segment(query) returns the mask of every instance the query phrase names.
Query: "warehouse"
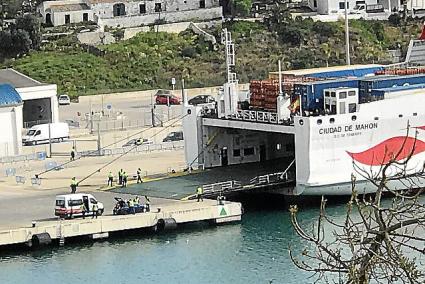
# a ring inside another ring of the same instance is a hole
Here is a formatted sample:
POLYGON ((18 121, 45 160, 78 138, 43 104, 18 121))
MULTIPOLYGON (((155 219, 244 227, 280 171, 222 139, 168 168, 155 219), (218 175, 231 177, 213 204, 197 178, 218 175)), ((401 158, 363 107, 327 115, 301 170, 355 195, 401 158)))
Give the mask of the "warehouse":
POLYGON ((54 123, 59 121, 57 97, 57 86, 54 84, 44 84, 33 79, 13 69, 4 69, 0 71, 0 84, 8 84, 14 87, 19 94, 23 101, 22 122, 22 128, 28 128, 36 124, 49 123, 54 123))

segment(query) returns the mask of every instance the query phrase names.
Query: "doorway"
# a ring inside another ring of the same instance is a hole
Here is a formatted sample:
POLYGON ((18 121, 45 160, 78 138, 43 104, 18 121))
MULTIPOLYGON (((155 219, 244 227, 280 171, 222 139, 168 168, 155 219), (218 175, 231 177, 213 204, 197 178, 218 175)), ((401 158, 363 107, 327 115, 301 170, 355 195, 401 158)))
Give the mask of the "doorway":
POLYGON ((52 14, 48 13, 47 12, 45 21, 48 26, 51 26, 52 24, 51 15, 52 14))
POLYGON ((227 166, 228 164, 228 151, 227 147, 223 147, 221 150, 221 166, 227 166))
POLYGON ((87 213, 89 210, 89 201, 88 196, 83 196, 83 202, 87 213))
POLYGON ((266 161, 266 146, 264 145, 260 145, 260 162, 262 162, 266 161))

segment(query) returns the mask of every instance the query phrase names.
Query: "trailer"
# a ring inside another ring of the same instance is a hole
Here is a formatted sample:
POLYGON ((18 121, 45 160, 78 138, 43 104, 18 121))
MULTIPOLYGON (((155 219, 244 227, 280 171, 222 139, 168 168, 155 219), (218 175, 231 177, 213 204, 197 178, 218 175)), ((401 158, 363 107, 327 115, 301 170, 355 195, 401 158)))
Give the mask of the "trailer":
POLYGON ((372 78, 362 79, 359 84, 359 93, 360 103, 370 101, 375 99, 372 96, 372 90, 392 87, 403 86, 416 85, 425 83, 425 74, 417 74, 419 75, 399 76, 387 76, 383 78, 382 76, 377 76, 372 78))

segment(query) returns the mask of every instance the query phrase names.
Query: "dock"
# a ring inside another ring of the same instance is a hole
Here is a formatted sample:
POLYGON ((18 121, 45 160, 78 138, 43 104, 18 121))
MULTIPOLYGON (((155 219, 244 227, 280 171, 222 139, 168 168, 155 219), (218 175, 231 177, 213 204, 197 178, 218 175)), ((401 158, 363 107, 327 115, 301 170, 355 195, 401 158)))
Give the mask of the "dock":
POLYGON ((205 221, 215 224, 222 224, 240 221, 242 214, 242 204, 234 202, 218 202, 214 200, 204 200, 203 202, 189 201, 183 201, 154 208, 152 212, 148 212, 129 215, 107 216, 101 216, 94 220, 90 215, 84 219, 80 218, 67 220, 61 219, 35 222, 31 226, 5 230, 0 230, 0 246, 16 245, 21 244, 31 247, 45 244, 49 244, 54 240, 58 240, 60 244, 64 244, 67 238, 89 237, 93 239, 107 238, 111 233, 129 230, 144 229, 151 229, 154 231, 159 231, 176 228, 181 224, 205 221))

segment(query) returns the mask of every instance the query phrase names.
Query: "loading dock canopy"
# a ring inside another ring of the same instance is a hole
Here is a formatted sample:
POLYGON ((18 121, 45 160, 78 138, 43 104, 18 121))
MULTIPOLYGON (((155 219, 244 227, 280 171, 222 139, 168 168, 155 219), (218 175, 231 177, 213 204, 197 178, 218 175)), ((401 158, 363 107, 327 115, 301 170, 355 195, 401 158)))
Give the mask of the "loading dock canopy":
POLYGON ((3 106, 19 105, 22 104, 22 99, 17 91, 9 84, 0 84, 0 107, 3 106))

